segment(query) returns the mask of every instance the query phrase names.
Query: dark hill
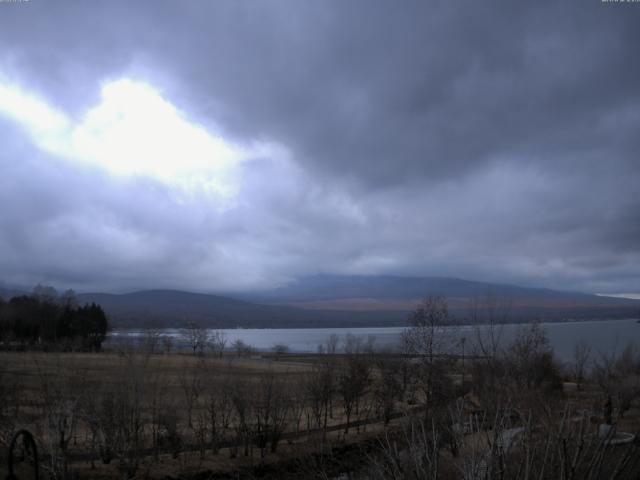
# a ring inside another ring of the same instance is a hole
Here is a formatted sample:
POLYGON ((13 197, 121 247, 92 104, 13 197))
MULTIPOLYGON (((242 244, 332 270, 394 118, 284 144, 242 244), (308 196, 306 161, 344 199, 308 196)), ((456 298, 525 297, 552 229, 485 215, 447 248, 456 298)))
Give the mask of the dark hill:
POLYGON ((183 326, 187 322, 194 322, 203 326, 226 328, 232 328, 240 326, 244 328, 284 327, 326 327, 347 326, 396 325, 403 323, 406 316, 395 314, 390 315, 385 312, 325 312, 313 311, 287 306, 258 304, 217 295, 202 294, 171 290, 148 290, 119 295, 99 293, 78 294, 78 301, 82 303, 94 302, 100 304, 111 318, 114 325, 118 327, 154 328, 183 326))
MULTIPOLYGON (((422 298, 426 295, 440 295, 452 298, 483 298, 489 294, 496 297, 542 299, 569 299, 601 302, 603 297, 585 293, 562 291, 540 288, 532 288, 503 284, 497 284, 442 277, 361 276, 316 275, 301 278, 286 286, 271 290, 254 293, 244 297, 248 298, 284 302, 297 302, 354 298, 403 299, 411 299, 422 298)), ((621 302, 611 299, 615 304, 634 303, 625 299, 621 302)))

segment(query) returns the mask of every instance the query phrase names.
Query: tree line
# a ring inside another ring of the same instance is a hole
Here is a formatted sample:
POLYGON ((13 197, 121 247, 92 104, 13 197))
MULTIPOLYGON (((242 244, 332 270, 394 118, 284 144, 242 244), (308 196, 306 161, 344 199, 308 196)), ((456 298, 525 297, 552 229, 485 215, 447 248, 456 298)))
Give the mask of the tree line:
POLYGON ((73 290, 69 290, 60 295, 53 287, 36 286, 31 295, 16 296, 5 302, 0 296, 0 348, 6 349, 81 350, 100 350, 102 343, 105 339, 109 327, 107 317, 101 306, 94 303, 79 306, 73 290))

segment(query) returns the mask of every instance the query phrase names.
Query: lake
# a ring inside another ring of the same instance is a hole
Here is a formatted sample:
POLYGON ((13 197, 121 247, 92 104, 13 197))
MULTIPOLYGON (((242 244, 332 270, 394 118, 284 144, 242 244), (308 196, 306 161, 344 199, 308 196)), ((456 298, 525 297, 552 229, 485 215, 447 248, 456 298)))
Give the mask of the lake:
MULTIPOLYGON (((403 327, 379 328, 321 328, 299 329, 221 329, 228 340, 228 345, 239 339, 259 350, 269 350, 275 344, 286 344, 292 352, 315 352, 320 344, 326 343, 330 336, 334 334, 343 339, 349 334, 361 336, 371 336, 375 338, 375 345, 380 348, 393 348, 398 346, 403 327)), ((592 346, 593 354, 619 352, 631 341, 640 347, 640 323, 635 319, 553 323, 541 323, 556 354, 561 360, 571 361, 576 343, 583 341, 592 346)), ((467 353, 477 334, 477 327, 473 326, 444 327, 443 333, 452 338, 466 337, 467 353)), ((508 324, 502 326, 502 338, 504 342, 510 341, 525 324, 508 324)), ((124 337, 138 337, 145 335, 143 331, 130 331, 115 331, 110 334, 111 341, 124 337)), ((181 334, 180 329, 164 329, 160 333, 180 339, 181 334)))

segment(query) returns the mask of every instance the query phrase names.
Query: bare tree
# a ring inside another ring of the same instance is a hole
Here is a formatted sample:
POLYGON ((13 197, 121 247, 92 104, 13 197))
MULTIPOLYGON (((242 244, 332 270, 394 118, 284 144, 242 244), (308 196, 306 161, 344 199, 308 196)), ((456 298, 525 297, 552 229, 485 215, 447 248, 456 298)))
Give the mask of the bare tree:
POLYGON ((366 348, 363 338, 349 334, 346 339, 345 346, 345 358, 340 370, 338 377, 338 388, 343 400, 343 407, 346 419, 345 433, 349 432, 350 423, 353 412, 357 417, 360 412, 360 403, 371 381, 371 369, 372 363, 368 354, 372 353, 370 349, 366 348))
POLYGON ((294 430, 296 434, 300 433, 302 420, 305 412, 308 412, 309 401, 308 396, 308 390, 306 387, 306 377, 301 375, 293 375, 293 373, 288 386, 290 409, 289 407, 290 423, 294 426, 294 430))
POLYGON ((194 421, 193 423, 194 412, 203 393, 205 376, 206 374, 205 359, 201 358, 194 362, 185 360, 182 374, 179 379, 180 384, 183 395, 184 407, 186 414, 188 427, 193 430, 194 428, 194 421))
POLYGON ((5 365, 0 365, 0 445, 8 446, 15 431, 17 425, 20 421, 22 406, 24 399, 24 387, 22 382, 20 376, 9 374, 5 369, 5 365))
POLYGON ((475 352, 477 356, 481 356, 490 361, 498 356, 503 346, 504 325, 508 322, 511 309, 511 300, 497 297, 489 291, 483 301, 476 297, 470 302, 468 316, 470 321, 475 328, 475 352))
POLYGON ((222 357, 224 353, 227 343, 227 338, 224 332, 219 330, 214 330, 209 336, 208 340, 208 344, 209 348, 215 356, 222 357))
POLYGON ((619 380, 616 386, 618 401, 618 407, 621 419, 627 411, 631 408, 633 401, 637 399, 640 395, 640 352, 635 344, 629 343, 618 358, 615 365, 619 380))
POLYGON ((421 357, 426 363, 430 364, 434 363, 436 355, 446 353, 446 345, 447 339, 442 333, 442 328, 452 324, 449 314, 447 301, 444 297, 436 296, 432 296, 424 299, 416 308, 409 318, 410 328, 403 332, 403 343, 408 353, 421 357))
POLYGON ((142 341, 142 349, 149 354, 154 354, 158 353, 162 336, 160 331, 151 329, 145 332, 142 341))
POLYGON ((173 346, 173 337, 165 334, 166 335, 162 335, 161 340, 163 348, 164 353, 168 355, 169 354, 171 353, 173 346))
POLYGON ((272 351, 274 354, 276 359, 278 359, 289 352, 289 347, 285 344, 281 343, 277 343, 272 346, 272 351))
POLYGON ((246 357, 250 356, 253 352, 253 347, 241 339, 236 339, 232 345, 232 349, 235 351, 237 356, 242 357, 246 357))
POLYGON ((60 295, 59 299, 59 303, 65 308, 78 308, 78 303, 77 298, 75 292, 71 289, 67 289, 60 295))
POLYGON ((241 377, 233 377, 229 390, 234 411, 234 418, 232 423, 236 436, 236 440, 230 452, 232 458, 238 455, 238 447, 242 446, 244 451, 244 455, 248 457, 252 438, 251 420, 253 407, 253 402, 254 396, 246 382, 241 377))
POLYGON ((378 357, 375 365, 379 375, 373 384, 373 392, 375 399, 375 407, 378 414, 383 416, 385 426, 390 422, 395 410, 395 406, 397 401, 402 399, 402 378, 404 359, 394 359, 386 355, 378 357))
POLYGON ((535 323, 525 327, 521 327, 506 353, 506 360, 509 367, 511 378, 517 389, 539 387, 544 382, 559 382, 559 368, 555 362, 552 349, 544 329, 539 324, 535 323))
POLYGON ((32 294, 33 297, 44 303, 54 303, 58 301, 58 291, 53 287, 39 284, 34 287, 32 294))
POLYGON ((167 411, 173 408, 172 402, 172 398, 164 393, 167 384, 167 380, 166 376, 162 370, 152 370, 146 379, 148 396, 147 408, 148 412, 149 427, 151 434, 151 441, 153 449, 154 459, 158 461, 160 449, 164 434, 162 421, 167 411))
POLYGON ((579 391, 588 370, 588 363, 590 359, 591 351, 591 346, 587 344, 584 340, 582 340, 574 346, 573 362, 571 366, 573 377, 576 383, 576 387, 579 391))
POLYGON ((505 400, 499 396, 505 391, 501 387, 501 379, 504 375, 505 364, 504 359, 505 342, 504 337, 504 325, 508 322, 511 308, 511 300, 496 296, 489 290, 483 299, 476 297, 469 303, 468 318, 474 327, 474 334, 470 343, 470 351, 475 358, 471 366, 473 372, 474 388, 481 396, 488 406, 496 405, 505 400))
POLYGON ((42 416, 45 420, 40 436, 49 460, 46 467, 53 478, 67 478, 69 474, 69 454, 70 442, 76 435, 80 417, 79 408, 84 390, 83 385, 86 378, 86 372, 81 369, 73 369, 70 374, 63 374, 64 367, 59 356, 56 356, 53 372, 38 363, 35 356, 34 359, 40 379, 40 387, 42 416))
POLYGON ((634 344, 630 344, 619 354, 615 351, 608 354, 602 353, 593 361, 592 375, 593 379, 602 389, 605 396, 614 399, 617 404, 617 413, 621 418, 631 408, 633 401, 637 399, 640 395, 640 356, 634 344))
POLYGON ((231 423, 233 411, 233 407, 231 395, 231 380, 229 374, 223 377, 214 379, 206 384, 207 411, 209 417, 210 443, 210 447, 213 454, 218 454, 220 443, 226 439, 231 423))
POLYGON ((340 341, 339 336, 335 333, 330 335, 330 336, 325 343, 318 345, 317 352, 320 354, 333 355, 337 353, 340 341))
POLYGON ((106 392, 104 408, 104 424, 108 433, 105 437, 105 447, 112 449, 118 461, 118 467, 123 476, 127 478, 132 478, 137 475, 143 462, 144 432, 145 421, 144 408, 146 403, 147 391, 146 382, 150 375, 149 356, 132 352, 124 357, 124 375, 111 390, 106 392))
POLYGON ((328 360, 316 362, 313 367, 313 371, 307 376, 307 393, 310 404, 310 411, 315 421, 316 427, 322 431, 322 442, 320 446, 322 451, 326 434, 331 405, 335 387, 335 366, 333 358, 326 359, 328 360))
POLYGON ((452 325, 452 320, 448 311, 448 305, 445 297, 433 296, 424 299, 409 317, 410 327, 404 331, 402 341, 406 353, 415 356, 418 363, 416 373, 417 384, 422 394, 425 407, 425 418, 427 418, 433 406, 439 403, 445 393, 449 396, 449 382, 444 372, 444 364, 447 360, 452 337, 444 334, 443 327, 452 325))
POLYGON ((282 380, 276 376, 272 371, 262 375, 258 383, 254 401, 252 429, 253 429, 253 437, 261 453, 261 458, 264 457, 265 449, 269 445, 271 453, 275 453, 278 445, 286 426, 286 420, 290 402, 286 394, 286 387, 282 380))
POLYGON ((439 434, 434 425, 418 421, 414 418, 409 418, 403 425, 401 431, 395 436, 387 432, 380 442, 379 454, 369 456, 368 477, 375 480, 388 480, 430 479, 443 478, 443 465, 439 445, 439 434))
POLYGON ((187 344, 194 354, 203 354, 206 347, 207 347, 209 340, 209 335, 207 329, 200 326, 194 322, 187 322, 187 323, 181 332, 181 337, 186 344, 187 344))

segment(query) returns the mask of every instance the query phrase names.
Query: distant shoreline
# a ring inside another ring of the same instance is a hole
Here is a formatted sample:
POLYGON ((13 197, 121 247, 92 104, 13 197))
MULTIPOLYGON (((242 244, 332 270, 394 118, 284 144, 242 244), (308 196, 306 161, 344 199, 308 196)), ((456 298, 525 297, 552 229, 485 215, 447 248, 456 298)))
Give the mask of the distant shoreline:
MULTIPOLYGON (((361 329, 408 328, 411 326, 404 321, 403 324, 386 325, 374 324, 369 325, 335 326, 331 325, 325 326, 271 326, 249 327, 229 327, 201 326, 208 330, 227 330, 231 331, 240 330, 318 330, 329 329, 333 330, 340 329, 348 330, 361 329)), ((587 323, 604 322, 633 321, 640 322, 640 316, 636 317, 610 318, 568 319, 557 319, 510 321, 502 323, 495 323, 495 325, 510 326, 514 326, 538 323, 542 325, 551 324, 587 323)), ((114 332, 132 332, 165 331, 172 330, 179 331, 185 328, 180 326, 164 327, 115 327, 107 334, 110 335, 114 332)), ((445 326, 449 327, 453 327, 457 326, 462 327, 487 326, 491 323, 456 322, 445 326)))

